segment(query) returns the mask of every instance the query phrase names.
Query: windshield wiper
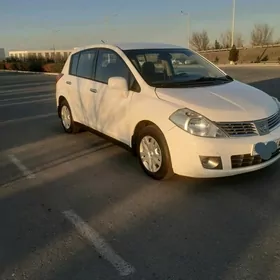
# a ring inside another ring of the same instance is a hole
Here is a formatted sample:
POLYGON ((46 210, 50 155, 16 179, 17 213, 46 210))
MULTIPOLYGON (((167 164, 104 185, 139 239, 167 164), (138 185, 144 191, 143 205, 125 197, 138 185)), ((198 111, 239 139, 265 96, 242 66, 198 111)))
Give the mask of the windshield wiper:
POLYGON ((176 82, 163 82, 153 83, 150 85, 156 87, 171 88, 190 87, 194 86, 209 85, 209 81, 205 81, 197 82, 194 80, 190 80, 192 81, 176 82))
POLYGON ((226 76, 222 77, 202 77, 192 81, 199 82, 206 82, 210 81, 208 82, 215 81, 232 81, 232 78, 229 76, 226 76))
POLYGON ((167 81, 163 82, 163 81, 154 82, 150 85, 157 87, 173 88, 182 87, 189 87, 201 85, 209 85, 209 83, 212 83, 217 81, 228 82, 233 81, 230 79, 228 79, 224 77, 217 78, 209 77, 200 77, 202 78, 192 80, 182 81, 167 81))

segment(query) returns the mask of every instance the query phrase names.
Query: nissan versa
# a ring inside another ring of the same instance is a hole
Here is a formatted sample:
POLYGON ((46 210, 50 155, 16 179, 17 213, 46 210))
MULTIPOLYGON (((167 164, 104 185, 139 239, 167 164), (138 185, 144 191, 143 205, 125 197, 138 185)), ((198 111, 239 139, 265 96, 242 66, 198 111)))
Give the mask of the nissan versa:
POLYGON ((84 126, 117 140, 130 147, 137 156, 144 171, 153 178, 158 180, 170 177, 174 174, 192 177, 220 177, 241 174, 266 167, 279 159, 280 119, 278 100, 262 91, 233 79, 209 61, 194 51, 178 46, 153 43, 132 43, 109 45, 104 43, 75 50, 69 57, 61 73, 57 76, 56 97, 58 113, 65 131, 69 133, 76 133, 84 126))

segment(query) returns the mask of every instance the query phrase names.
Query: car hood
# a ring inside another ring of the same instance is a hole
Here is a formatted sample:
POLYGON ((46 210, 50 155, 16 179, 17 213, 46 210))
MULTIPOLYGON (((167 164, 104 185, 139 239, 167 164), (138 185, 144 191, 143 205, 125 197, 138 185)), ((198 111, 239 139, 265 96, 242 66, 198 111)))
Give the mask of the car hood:
POLYGON ((277 112, 278 107, 275 101, 266 93, 253 87, 237 81, 232 81, 232 82, 220 85, 192 88, 156 88, 156 93, 159 98, 166 101, 171 102, 183 108, 187 108, 197 112, 214 121, 250 121, 265 118, 277 112))

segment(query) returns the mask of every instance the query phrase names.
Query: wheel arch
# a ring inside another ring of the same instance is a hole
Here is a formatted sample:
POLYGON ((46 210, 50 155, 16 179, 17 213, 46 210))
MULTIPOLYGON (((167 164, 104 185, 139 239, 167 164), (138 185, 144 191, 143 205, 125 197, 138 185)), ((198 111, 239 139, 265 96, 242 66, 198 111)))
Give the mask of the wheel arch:
POLYGON ((132 150, 134 155, 137 156, 144 171, 153 178, 157 180, 167 179, 171 178, 174 174, 172 160, 168 143, 165 135, 162 130, 159 126, 152 122, 147 120, 143 120, 138 123, 135 128, 132 138, 132 150), (162 151, 163 162, 161 165, 159 170, 154 173, 153 174, 151 170, 147 170, 142 161, 141 156, 139 152, 140 138, 149 134, 151 137, 155 137, 156 141, 158 141, 159 146, 162 151))
POLYGON ((58 103, 57 110, 59 118, 61 117, 60 111, 60 107, 63 101, 66 101, 68 103, 67 99, 63 96, 61 94, 58 99, 58 103))
POLYGON ((134 155, 135 153, 136 155, 136 140, 139 132, 145 127, 151 125, 155 126, 158 129, 162 132, 160 128, 153 122, 148 120, 143 120, 139 122, 138 122, 134 129, 131 139, 131 147, 134 155))

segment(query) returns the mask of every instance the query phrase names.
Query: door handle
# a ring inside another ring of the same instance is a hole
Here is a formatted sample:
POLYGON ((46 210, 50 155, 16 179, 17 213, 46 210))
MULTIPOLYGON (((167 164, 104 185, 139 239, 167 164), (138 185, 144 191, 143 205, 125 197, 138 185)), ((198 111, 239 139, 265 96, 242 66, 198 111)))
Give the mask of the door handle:
POLYGON ((72 84, 71 81, 66 81, 66 84, 71 85, 72 84))
POLYGON ((97 93, 97 90, 93 88, 91 88, 90 91, 94 93, 97 93))

